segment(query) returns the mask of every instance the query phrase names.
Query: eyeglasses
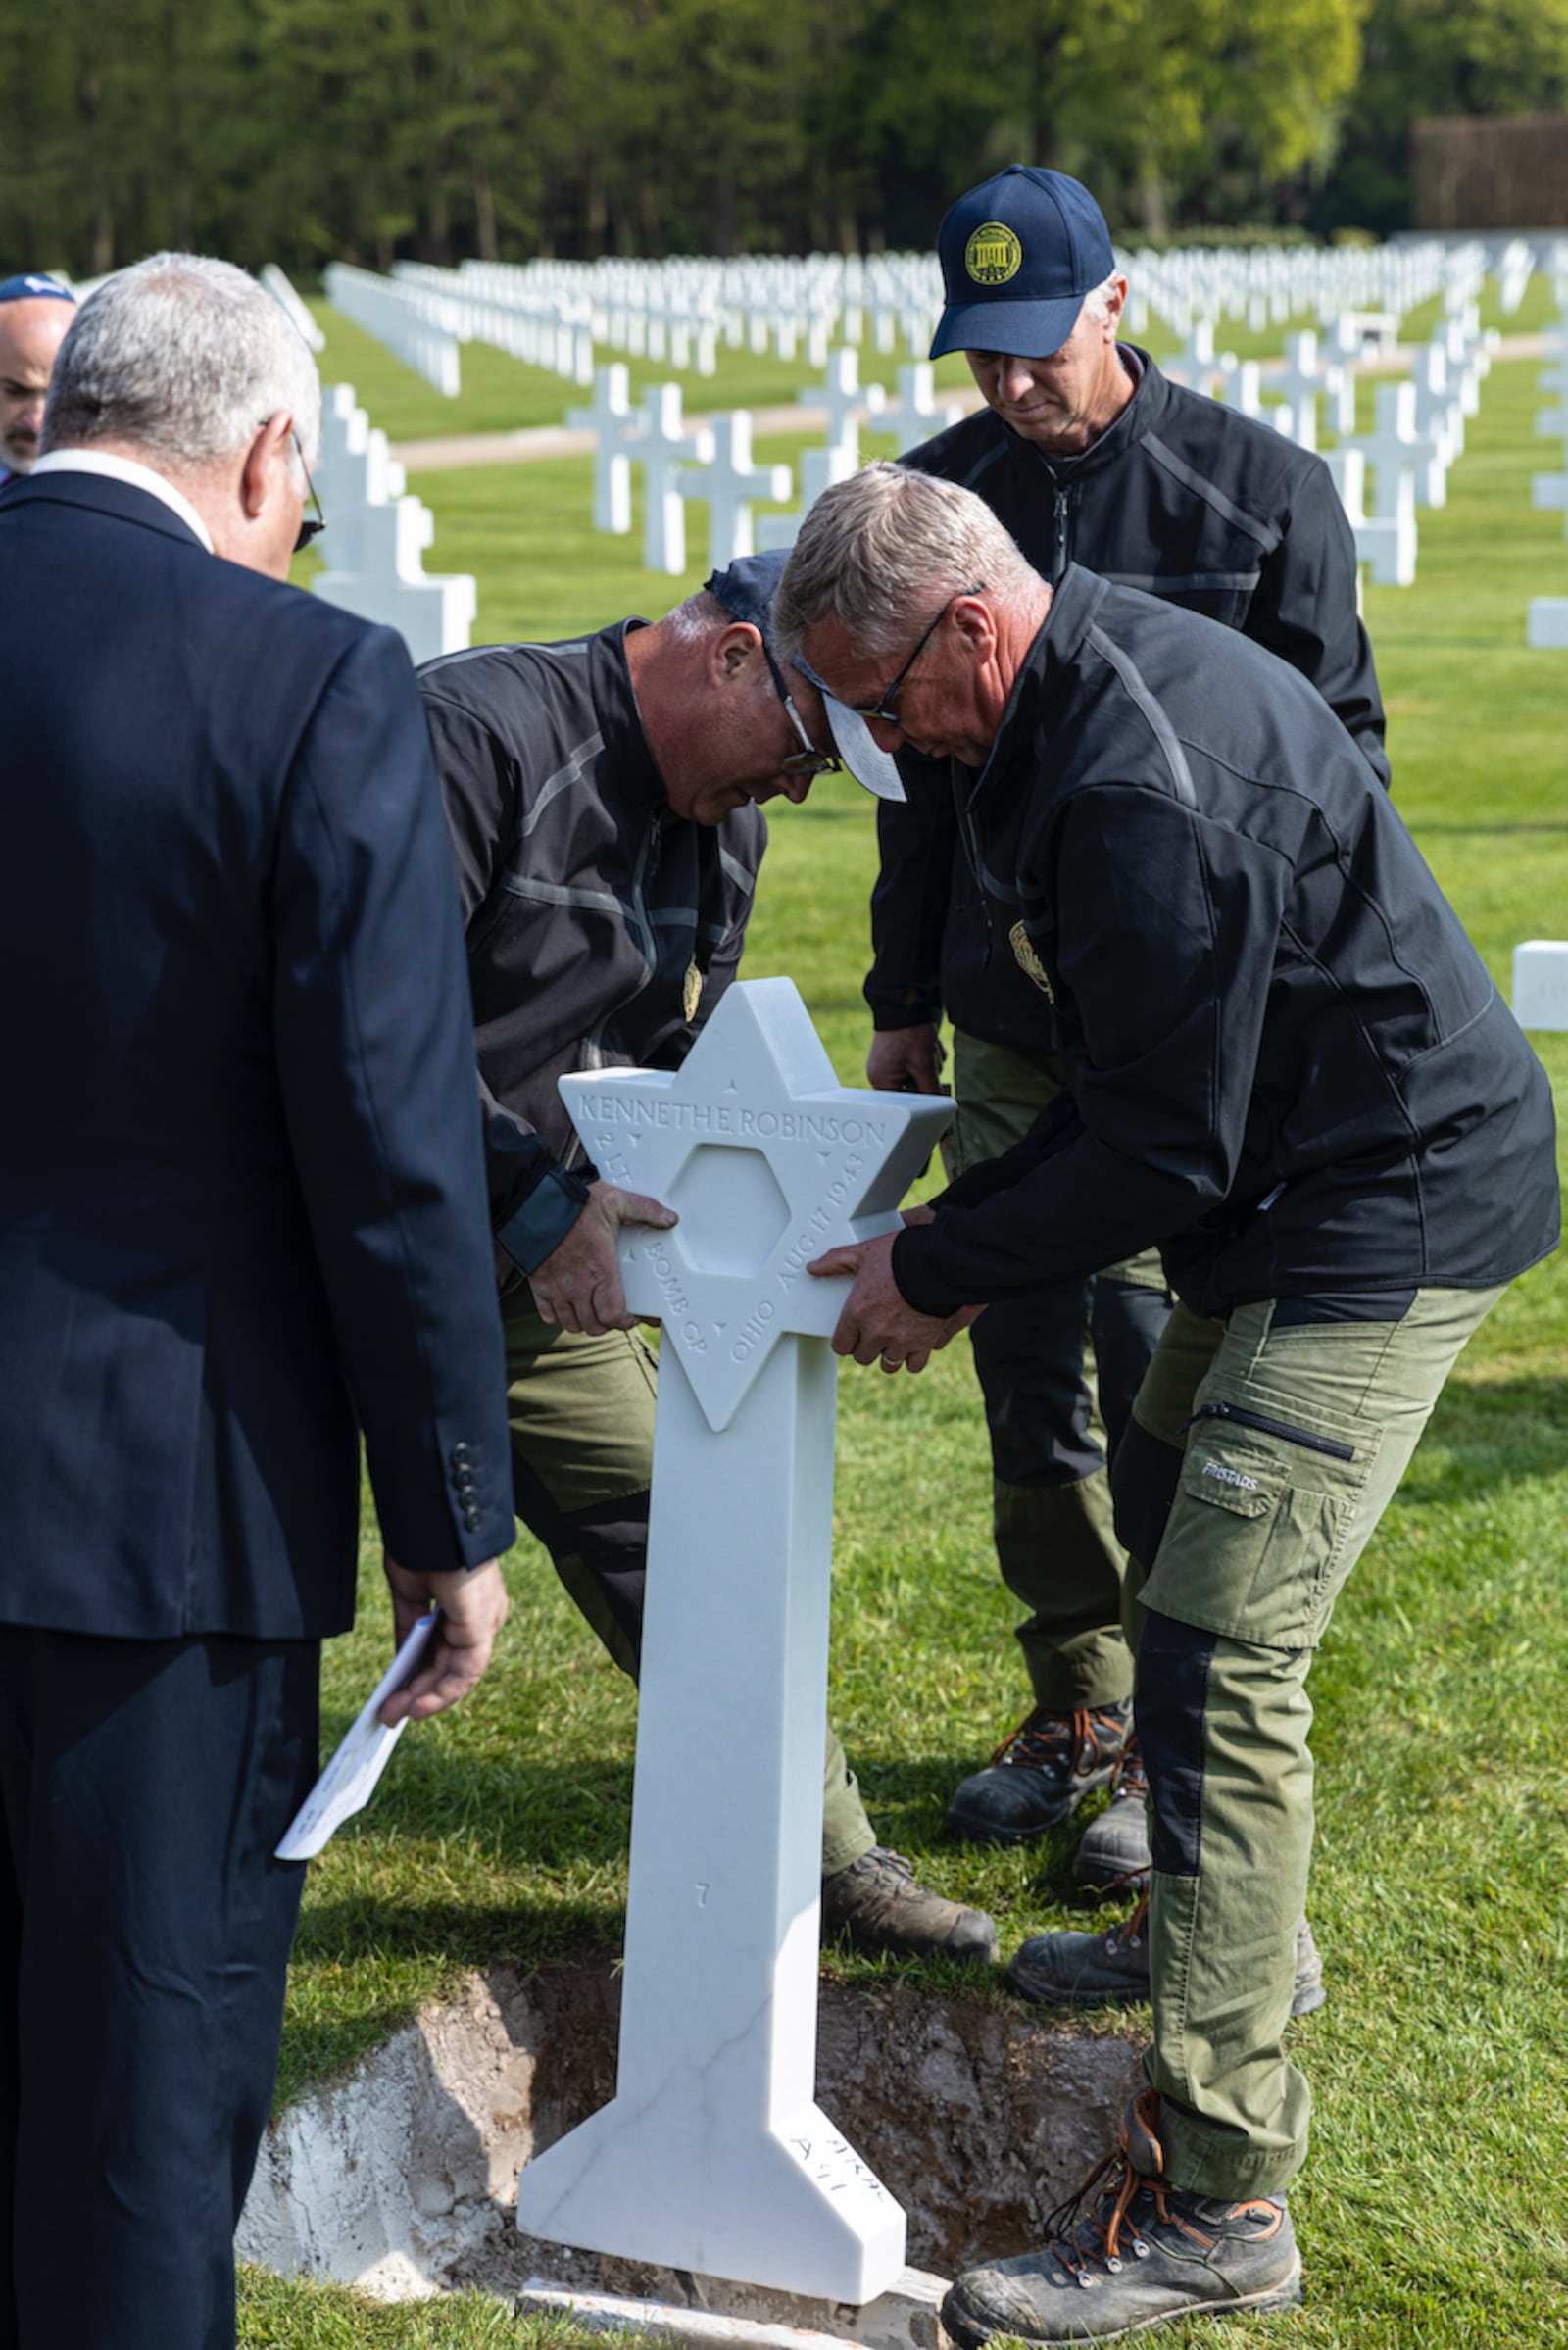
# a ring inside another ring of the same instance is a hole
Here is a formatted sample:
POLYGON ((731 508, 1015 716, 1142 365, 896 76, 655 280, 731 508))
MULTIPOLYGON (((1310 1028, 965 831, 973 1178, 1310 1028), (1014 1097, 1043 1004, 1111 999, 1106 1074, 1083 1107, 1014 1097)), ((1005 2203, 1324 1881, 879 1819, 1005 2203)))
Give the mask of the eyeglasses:
POLYGON ((779 764, 782 772, 813 776, 842 770, 842 761, 835 754, 822 752, 813 743, 789 693, 781 671, 764 640, 763 651, 776 691, 803 747, 800 751, 786 756, 779 764))
MULTIPOLYGON (((290 434, 301 470, 306 477, 308 501, 315 510, 314 517, 302 518, 291 553, 297 554, 309 547, 327 527, 296 428, 291 425, 290 434)), ((260 425, 264 427, 271 422, 271 417, 259 419, 260 425)))
POLYGON ((291 435, 299 462, 307 482, 307 495, 315 514, 308 518, 302 518, 292 552, 297 554, 311 545, 326 529, 326 523, 309 467, 305 460, 297 431, 291 427, 291 435))
POLYGON ((861 718, 881 720, 897 727, 903 726, 897 708, 896 699, 923 651, 955 602, 964 596, 984 594, 985 582, 955 592, 935 614, 905 662, 888 687, 880 692, 873 703, 850 705, 861 718))

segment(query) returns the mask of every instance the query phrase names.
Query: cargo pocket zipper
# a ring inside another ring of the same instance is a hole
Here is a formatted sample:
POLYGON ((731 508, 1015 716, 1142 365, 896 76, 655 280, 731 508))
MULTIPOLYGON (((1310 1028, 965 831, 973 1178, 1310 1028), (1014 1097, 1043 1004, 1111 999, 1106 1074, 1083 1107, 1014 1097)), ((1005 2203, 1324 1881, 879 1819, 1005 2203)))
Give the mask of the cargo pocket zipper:
POLYGON ((1348 1462, 1355 1460, 1355 1448, 1342 1442, 1294 1427, 1286 1423, 1223 1401, 1204 1404, 1175 1432, 1182 1436, 1201 1418, 1218 1418, 1275 1437, 1300 1447, 1348 1462))

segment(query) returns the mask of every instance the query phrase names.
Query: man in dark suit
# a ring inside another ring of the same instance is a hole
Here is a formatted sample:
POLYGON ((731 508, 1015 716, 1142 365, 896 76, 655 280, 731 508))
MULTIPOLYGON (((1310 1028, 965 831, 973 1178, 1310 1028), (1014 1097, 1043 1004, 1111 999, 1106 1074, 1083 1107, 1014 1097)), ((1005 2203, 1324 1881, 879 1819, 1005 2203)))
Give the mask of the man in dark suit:
POLYGON ((476 1681, 507 1607, 495 1559, 513 1534, 504 1394, 459 908, 419 700, 400 640, 281 585, 300 527, 319 404, 314 365, 288 320, 240 270, 187 256, 160 256, 109 282, 83 306, 57 362, 38 465, 0 507, 0 2345, 46 2350, 226 2350, 234 2338, 231 2238, 268 2111, 302 1872, 272 1854, 316 1772, 318 1643, 352 1621, 362 1427, 400 1631, 432 1599, 443 1609, 437 1646, 388 1715, 434 1713, 476 1681))

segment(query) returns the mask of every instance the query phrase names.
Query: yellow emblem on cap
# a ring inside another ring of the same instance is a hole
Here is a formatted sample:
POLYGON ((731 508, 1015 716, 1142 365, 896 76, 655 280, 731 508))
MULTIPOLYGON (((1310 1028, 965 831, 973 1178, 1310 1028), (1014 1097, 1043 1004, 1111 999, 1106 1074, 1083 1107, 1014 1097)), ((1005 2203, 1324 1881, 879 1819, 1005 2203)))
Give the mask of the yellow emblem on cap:
POLYGON ((1029 938, 1024 923, 1020 921, 1009 930, 1009 940, 1018 965, 1054 1005, 1054 995, 1051 981, 1040 956, 1029 938))
POLYGON ((694 1019, 698 1008, 703 988, 703 977, 694 958, 685 972, 683 987, 683 1011, 687 1023, 694 1019))
POLYGON ((982 224, 971 235, 965 247, 965 267, 971 278, 980 285, 998 285, 1007 282, 1017 273, 1023 258, 1021 244, 1013 229, 995 221, 982 224))

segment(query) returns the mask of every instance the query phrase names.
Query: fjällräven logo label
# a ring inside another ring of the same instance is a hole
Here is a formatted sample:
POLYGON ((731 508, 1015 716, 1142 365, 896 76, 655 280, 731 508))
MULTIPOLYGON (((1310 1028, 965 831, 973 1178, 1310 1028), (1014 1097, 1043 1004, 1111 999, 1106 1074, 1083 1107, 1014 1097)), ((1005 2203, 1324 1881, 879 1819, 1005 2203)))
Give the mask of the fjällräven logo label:
POLYGON ((999 222, 987 222, 978 227, 969 237, 965 250, 965 268, 972 280, 981 285, 1000 285, 1011 279, 1021 267, 1022 251, 1019 239, 1010 228, 999 222))

